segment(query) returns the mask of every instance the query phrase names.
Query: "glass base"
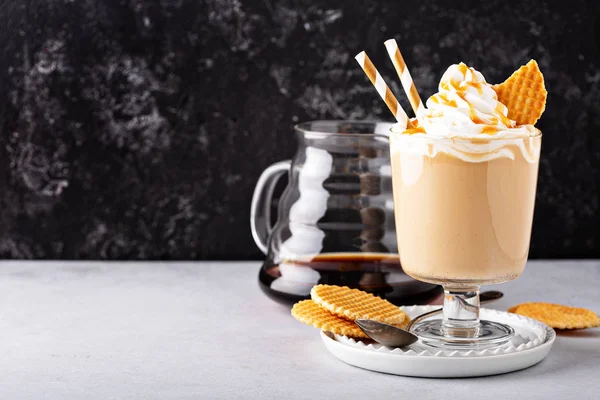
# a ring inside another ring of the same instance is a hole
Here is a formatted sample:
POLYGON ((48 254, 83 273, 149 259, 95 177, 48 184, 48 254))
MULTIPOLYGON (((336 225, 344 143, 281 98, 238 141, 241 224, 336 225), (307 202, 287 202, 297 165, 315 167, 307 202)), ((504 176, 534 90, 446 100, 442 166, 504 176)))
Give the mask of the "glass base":
POLYGON ((474 330, 470 330, 468 334, 461 334, 460 330, 456 331, 448 332, 448 328, 444 326, 442 318, 419 323, 412 328, 411 332, 417 335, 422 343, 435 347, 444 349, 463 350, 475 349, 479 350, 493 347, 497 347, 507 343, 514 335, 514 329, 507 325, 491 321, 481 320, 479 326, 474 330))

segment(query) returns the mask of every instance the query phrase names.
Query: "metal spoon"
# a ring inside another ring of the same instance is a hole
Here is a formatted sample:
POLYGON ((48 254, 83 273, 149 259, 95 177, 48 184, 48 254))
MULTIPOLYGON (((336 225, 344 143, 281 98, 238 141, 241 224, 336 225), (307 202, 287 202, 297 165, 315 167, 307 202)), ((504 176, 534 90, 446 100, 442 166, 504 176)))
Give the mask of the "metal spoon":
MULTIPOLYGON (((418 340, 418 336, 410 332, 411 328, 417 323, 422 320, 442 312, 442 308, 419 315, 414 318, 404 329, 387 324, 371 320, 363 319, 359 319, 355 321, 362 331, 372 339, 379 343, 389 347, 403 347, 414 343, 418 340)), ((490 302, 499 299, 503 297, 503 293, 498 291, 486 291, 479 294, 480 304, 490 302)), ((472 306, 464 302, 463 306, 472 306)))

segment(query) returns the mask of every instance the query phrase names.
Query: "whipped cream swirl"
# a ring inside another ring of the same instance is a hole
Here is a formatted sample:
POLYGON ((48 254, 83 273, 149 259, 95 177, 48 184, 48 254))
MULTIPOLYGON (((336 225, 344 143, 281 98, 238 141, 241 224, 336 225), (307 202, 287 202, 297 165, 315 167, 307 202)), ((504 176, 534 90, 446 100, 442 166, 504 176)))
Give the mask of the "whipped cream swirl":
POLYGON ((532 125, 516 126, 516 122, 508 118, 508 108, 498 101, 497 94, 481 73, 463 63, 451 65, 443 75, 439 84, 439 92, 430 97, 426 102, 427 108, 418 118, 418 127, 405 132, 413 134, 424 134, 437 137, 471 139, 475 138, 488 139, 492 136, 496 138, 512 138, 536 136, 540 132, 532 125))

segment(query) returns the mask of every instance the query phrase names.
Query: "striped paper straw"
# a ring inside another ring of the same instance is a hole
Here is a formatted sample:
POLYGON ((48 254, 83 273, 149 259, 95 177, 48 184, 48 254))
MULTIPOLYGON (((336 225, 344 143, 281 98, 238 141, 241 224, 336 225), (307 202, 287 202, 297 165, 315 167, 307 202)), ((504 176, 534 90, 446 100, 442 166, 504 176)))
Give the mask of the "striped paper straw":
POLYGON ((404 89, 407 95, 412 108, 418 118, 425 109, 409 71, 399 49, 399 48, 395 39, 389 39, 384 43, 404 89))
POLYGON ((403 126, 412 127, 412 123, 410 122, 409 118, 375 67, 372 62, 364 51, 361 51, 355 58, 379 94, 398 122, 403 126))

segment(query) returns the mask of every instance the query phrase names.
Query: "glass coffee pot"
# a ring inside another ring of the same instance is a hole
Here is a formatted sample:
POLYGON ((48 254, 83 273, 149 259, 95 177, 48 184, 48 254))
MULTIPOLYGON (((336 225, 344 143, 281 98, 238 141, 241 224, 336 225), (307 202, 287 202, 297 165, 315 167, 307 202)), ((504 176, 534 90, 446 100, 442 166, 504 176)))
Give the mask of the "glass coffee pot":
POLYGON ((259 274, 260 287, 270 297, 281 302, 290 303, 310 297, 310 289, 317 284, 331 284, 358 288, 387 299, 396 304, 425 304, 437 297, 441 291, 436 285, 415 280, 404 273, 400 264, 395 233, 389 143, 388 135, 393 124, 381 122, 347 121, 315 121, 298 124, 294 127, 299 145, 294 158, 273 164, 262 173, 255 188, 251 206, 251 229, 256 244, 267 256, 259 274), (278 181, 287 172, 288 184, 278 203, 277 223, 271 227, 271 210, 275 188, 278 181))

